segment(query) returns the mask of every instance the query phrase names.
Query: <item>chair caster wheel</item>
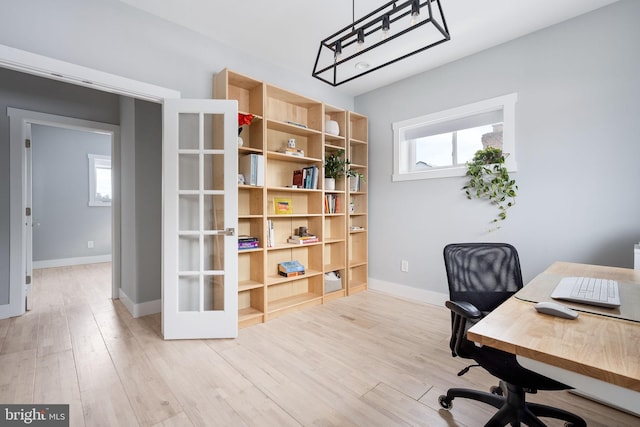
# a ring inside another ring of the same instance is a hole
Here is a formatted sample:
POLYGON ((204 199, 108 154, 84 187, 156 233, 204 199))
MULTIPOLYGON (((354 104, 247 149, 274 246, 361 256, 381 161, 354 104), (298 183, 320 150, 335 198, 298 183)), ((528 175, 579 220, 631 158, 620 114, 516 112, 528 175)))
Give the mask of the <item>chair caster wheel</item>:
POLYGON ((490 389, 490 393, 495 395, 502 396, 503 396, 503 391, 501 387, 497 386, 492 386, 490 389))
POLYGON ((452 401, 447 399, 446 395, 441 395, 440 397, 439 395, 438 401, 441 407, 447 410, 448 410, 452 409, 453 405, 453 403, 452 401))

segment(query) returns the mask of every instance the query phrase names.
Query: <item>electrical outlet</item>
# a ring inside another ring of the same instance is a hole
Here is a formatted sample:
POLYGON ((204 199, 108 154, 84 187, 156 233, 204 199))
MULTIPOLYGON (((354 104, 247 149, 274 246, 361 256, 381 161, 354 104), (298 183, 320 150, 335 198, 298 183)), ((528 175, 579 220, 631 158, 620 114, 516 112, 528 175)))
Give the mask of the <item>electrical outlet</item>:
POLYGON ((407 260, 402 260, 401 263, 401 271, 404 272, 408 272, 409 268, 409 264, 407 260))
POLYGON ((91 249, 92 248, 94 248, 94 241, 88 241, 87 243, 87 247, 91 249))

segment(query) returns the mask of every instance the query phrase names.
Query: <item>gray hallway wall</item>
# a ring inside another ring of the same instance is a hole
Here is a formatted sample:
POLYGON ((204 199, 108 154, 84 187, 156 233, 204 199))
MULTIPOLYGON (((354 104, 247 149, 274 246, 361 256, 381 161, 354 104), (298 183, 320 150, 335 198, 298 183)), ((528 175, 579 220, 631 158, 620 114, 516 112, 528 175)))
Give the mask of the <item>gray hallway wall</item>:
POLYGON ((34 124, 32 128, 33 202, 32 206, 33 218, 33 259, 35 266, 40 261, 47 261, 111 255, 111 216, 112 208, 107 206, 89 206, 89 163, 88 154, 111 156, 111 137, 107 134, 75 130, 34 124), (94 247, 88 248, 88 241, 93 241, 94 247))

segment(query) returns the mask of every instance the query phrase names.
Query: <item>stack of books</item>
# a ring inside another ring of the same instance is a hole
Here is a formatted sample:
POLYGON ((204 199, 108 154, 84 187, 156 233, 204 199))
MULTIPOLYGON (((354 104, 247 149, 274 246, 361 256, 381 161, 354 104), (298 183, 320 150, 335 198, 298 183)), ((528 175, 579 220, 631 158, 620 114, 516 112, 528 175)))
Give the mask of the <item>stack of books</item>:
POLYGON ((257 154, 247 154, 239 158, 239 173, 244 176, 244 183, 248 185, 259 186, 264 186, 264 156, 257 154))
POLYGON ((317 166, 314 165, 300 169, 298 169, 293 171, 293 175, 292 184, 298 188, 311 189, 318 189, 318 177, 319 175, 317 166))
POLYGON ((238 237, 238 250, 254 249, 259 247, 259 239, 256 237, 243 235, 238 237))
POLYGON ((312 243, 319 242, 319 240, 317 236, 308 234, 310 235, 302 236, 293 235, 288 239, 288 243, 297 244, 307 244, 312 243))
POLYGON ((305 269, 303 265, 298 261, 288 261, 282 262, 278 264, 278 274, 285 277, 291 277, 303 275, 305 274, 305 269))
POLYGON ((340 205, 340 197, 336 194, 326 194, 324 199, 324 203, 325 213, 328 214, 338 213, 342 211, 342 207, 340 205))
POLYGON ((280 148, 279 152, 287 155, 293 156, 304 157, 304 150, 299 148, 296 148, 286 147, 281 149, 280 148))

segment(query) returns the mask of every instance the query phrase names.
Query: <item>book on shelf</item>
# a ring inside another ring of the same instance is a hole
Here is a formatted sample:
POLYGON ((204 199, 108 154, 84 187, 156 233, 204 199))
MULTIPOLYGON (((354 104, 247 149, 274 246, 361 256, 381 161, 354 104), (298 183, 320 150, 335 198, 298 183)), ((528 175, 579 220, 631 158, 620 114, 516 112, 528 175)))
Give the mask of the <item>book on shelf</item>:
POLYGON ((295 276, 305 274, 305 267, 298 261, 294 260, 292 261, 285 261, 278 264, 278 274, 287 277, 295 276))
POLYGON ((357 175, 349 177, 349 190, 352 192, 359 192, 361 189, 361 179, 359 175, 357 175))
POLYGON ((296 148, 286 147, 279 150, 277 151, 280 153, 287 155, 300 157, 304 157, 304 150, 299 148, 296 148))
POLYGON ((308 126, 304 124, 292 121, 286 121, 285 123, 300 127, 304 128, 308 128, 308 126))
POLYGON ((244 242, 246 243, 240 242, 238 244, 238 248, 239 250, 254 249, 259 248, 259 242, 257 241, 253 242, 244 242))
POLYGON ((293 175, 292 184, 297 187, 299 188, 303 188, 304 178, 304 173, 303 169, 298 169, 293 171, 293 175))
POLYGON ((267 220, 267 247, 274 247, 275 245, 274 229, 272 220, 267 220))
POLYGON ((238 238, 238 248, 239 250, 246 249, 251 249, 258 248, 259 246, 259 240, 257 237, 244 235, 240 235, 238 238))
POLYGON ((259 154, 252 153, 239 157, 239 173, 243 175, 245 184, 256 186, 264 186, 264 156, 259 154))
POLYGON ((320 241, 318 237, 314 235, 300 236, 293 235, 288 239, 288 243, 297 244, 304 244, 315 243, 320 241))
POLYGON ((305 274, 305 271, 293 272, 287 273, 279 271, 278 273, 280 276, 287 277, 291 277, 300 276, 305 274))

